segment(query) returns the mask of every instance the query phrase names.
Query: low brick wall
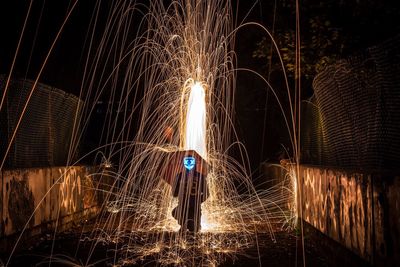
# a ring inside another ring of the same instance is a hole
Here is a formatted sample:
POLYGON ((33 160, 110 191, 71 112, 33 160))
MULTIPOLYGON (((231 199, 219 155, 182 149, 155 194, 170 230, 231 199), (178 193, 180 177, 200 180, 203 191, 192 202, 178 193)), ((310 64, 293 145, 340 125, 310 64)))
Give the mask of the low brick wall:
POLYGON ((32 236, 47 231, 51 231, 55 229, 62 230, 69 227, 72 222, 76 222, 93 217, 99 213, 102 197, 99 188, 99 184, 103 187, 104 181, 99 183, 100 175, 94 175, 94 168, 79 166, 70 167, 34 168, 28 169, 6 170, 0 173, 0 239, 7 240, 12 236, 19 235, 23 230, 25 236, 32 236))
MULTIPOLYGON (((400 175, 376 173, 368 173, 315 166, 300 166, 300 189, 302 200, 302 218, 309 224, 354 252, 369 262, 377 266, 397 266, 400 262, 400 175)), ((272 165, 264 167, 265 173, 270 176, 275 173, 280 174, 273 168, 280 168, 272 165)), ((285 177, 283 172, 281 178, 285 177)))

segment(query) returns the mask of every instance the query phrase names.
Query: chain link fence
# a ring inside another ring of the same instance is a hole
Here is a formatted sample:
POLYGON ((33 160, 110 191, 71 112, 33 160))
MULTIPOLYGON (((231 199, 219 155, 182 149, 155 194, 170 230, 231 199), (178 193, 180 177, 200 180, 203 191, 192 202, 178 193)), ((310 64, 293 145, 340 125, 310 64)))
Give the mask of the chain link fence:
MULTIPOLYGON (((74 95, 68 94, 56 88, 38 83, 23 115, 23 110, 34 84, 32 80, 14 80, 10 82, 4 104, 0 113, 0 128, 1 132, 0 151, 0 157, 3 159, 19 119, 22 115, 22 120, 8 154, 5 163, 5 167, 10 168, 20 168, 54 166, 62 166, 66 164, 68 157, 70 143, 74 125, 75 116, 78 111, 78 105, 82 107, 82 101, 74 95)), ((6 76, 0 76, 0 91, 2 96, 5 88, 6 76)))
POLYGON ((366 170, 399 169, 400 163, 400 35, 379 45, 370 48, 327 68, 313 80, 314 96, 308 101, 303 102, 302 127, 302 163, 366 170))

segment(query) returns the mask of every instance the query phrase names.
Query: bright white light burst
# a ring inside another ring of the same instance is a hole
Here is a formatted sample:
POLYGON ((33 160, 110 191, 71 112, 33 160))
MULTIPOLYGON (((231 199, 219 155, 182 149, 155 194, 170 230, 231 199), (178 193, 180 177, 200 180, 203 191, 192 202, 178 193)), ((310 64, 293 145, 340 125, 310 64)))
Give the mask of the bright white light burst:
POLYGON ((186 126, 185 145, 185 150, 195 150, 203 159, 207 159, 206 142, 206 110, 205 95, 205 91, 203 87, 200 82, 195 82, 191 87, 190 94, 187 106, 186 126))

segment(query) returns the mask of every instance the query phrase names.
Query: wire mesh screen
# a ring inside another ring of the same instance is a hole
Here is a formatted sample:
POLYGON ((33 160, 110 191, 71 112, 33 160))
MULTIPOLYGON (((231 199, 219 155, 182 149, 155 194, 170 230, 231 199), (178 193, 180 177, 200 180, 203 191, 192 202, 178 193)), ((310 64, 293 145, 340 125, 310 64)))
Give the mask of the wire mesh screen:
POLYGON ((315 164, 324 165, 329 162, 328 158, 329 154, 326 147, 324 147, 325 142, 324 137, 322 131, 323 130, 321 117, 318 106, 316 104, 315 95, 311 99, 302 102, 302 112, 301 110, 302 118, 302 130, 301 134, 302 156, 303 163, 311 163, 315 164))
POLYGON ((379 45, 370 48, 360 53, 329 67, 317 76, 313 83, 315 98, 303 103, 302 152, 302 162, 306 163, 360 169, 399 169, 400 163, 400 35, 379 45))
MULTIPOLYGON (((67 161, 70 143, 74 125, 75 116, 78 108, 79 98, 55 88, 38 83, 35 89, 24 113, 19 127, 14 140, 11 145, 6 161, 6 166, 12 168, 20 168, 50 166, 60 166, 65 165, 67 161)), ((3 159, 15 129, 17 125, 34 84, 31 80, 15 80, 10 83, 8 89, 6 98, 0 116, 1 142, 1 159, 3 159)), ((6 78, 0 75, 0 86, 1 92, 4 92, 6 78)))

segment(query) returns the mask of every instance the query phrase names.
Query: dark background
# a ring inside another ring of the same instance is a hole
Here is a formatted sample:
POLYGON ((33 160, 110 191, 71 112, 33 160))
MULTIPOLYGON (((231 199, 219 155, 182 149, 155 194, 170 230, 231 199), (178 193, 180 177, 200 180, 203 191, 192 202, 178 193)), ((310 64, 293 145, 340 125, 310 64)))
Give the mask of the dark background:
MULTIPOLYGON (((305 72, 302 77, 302 99, 312 96, 312 78, 322 69, 315 66, 323 66, 320 59, 326 57, 328 64, 360 50, 381 42, 399 33, 400 11, 398 1, 378 1, 366 0, 334 1, 300 0, 300 15, 302 46, 302 52, 305 58, 302 62, 305 72)), ((265 84, 254 75, 239 70, 237 74, 236 111, 235 115, 238 132, 249 153, 252 171, 256 171, 262 161, 276 161, 283 157, 285 146, 292 153, 287 133, 282 118, 282 114, 277 105, 277 101, 267 89, 265 84)), ((80 0, 53 51, 39 81, 77 95, 79 94, 87 49, 87 34, 93 13, 96 9, 97 1, 91 0, 86 1, 80 0)), ((37 74, 64 18, 73 1, 40 0, 33 2, 32 9, 12 77, 34 79, 37 74)), ((238 68, 249 68, 258 72, 269 79, 279 95, 279 99, 288 112, 288 97, 284 88, 282 71, 277 63, 276 52, 272 53, 271 65, 268 57, 270 42, 260 27, 252 26, 238 30, 236 41, 237 62, 238 68)), ((237 23, 252 21, 260 23, 272 31, 279 45, 283 48, 294 51, 293 37, 295 28, 295 10, 294 1, 285 0, 277 1, 242 1, 232 1, 237 23)), ((0 73, 8 74, 30 1, 16 0, 5 0, 0 2, 0 73)), ((103 1, 100 10, 100 17, 105 19, 109 11, 106 1, 103 1)), ((290 69, 287 74, 293 88, 294 76, 290 69)), ((294 60, 294 55, 289 52, 286 67, 294 60)), ((99 33, 93 41, 98 42, 99 33)), ((100 21, 99 30, 103 26, 100 21)))

